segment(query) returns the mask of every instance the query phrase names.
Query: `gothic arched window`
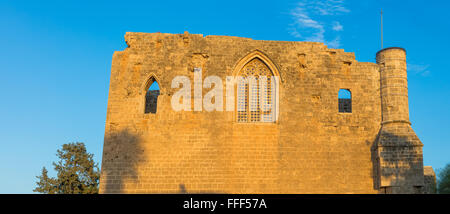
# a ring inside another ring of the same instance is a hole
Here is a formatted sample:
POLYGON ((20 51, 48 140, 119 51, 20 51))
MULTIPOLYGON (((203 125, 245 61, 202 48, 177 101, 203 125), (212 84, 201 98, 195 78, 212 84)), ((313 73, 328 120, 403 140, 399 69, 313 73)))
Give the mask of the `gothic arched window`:
POLYGON ((269 67, 261 60, 257 58, 254 58, 247 63, 240 71, 237 77, 237 121, 242 123, 275 122, 275 96, 276 96, 274 83, 273 74, 269 67))
POLYGON ((157 100, 160 93, 160 90, 159 85, 155 79, 153 78, 152 78, 149 83, 150 86, 148 88, 145 99, 145 114, 150 114, 148 113, 155 114, 156 114, 157 108, 157 100))

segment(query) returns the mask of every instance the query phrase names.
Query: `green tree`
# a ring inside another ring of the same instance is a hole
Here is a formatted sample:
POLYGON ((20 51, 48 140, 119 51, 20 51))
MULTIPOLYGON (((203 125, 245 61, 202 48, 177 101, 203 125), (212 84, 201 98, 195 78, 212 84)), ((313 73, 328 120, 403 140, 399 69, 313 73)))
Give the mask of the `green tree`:
POLYGON ((98 166, 93 159, 93 154, 87 153, 84 143, 74 143, 64 144, 61 150, 57 149, 57 157, 60 159, 57 163, 53 162, 54 169, 57 173, 57 177, 55 178, 48 177, 46 168, 43 167, 41 176, 36 177, 40 180, 36 182, 37 186, 33 191, 48 194, 94 194, 98 193, 99 179, 100 175, 98 166))
POLYGON ((438 174, 438 185, 437 189, 439 194, 450 194, 450 164, 447 164, 438 174))

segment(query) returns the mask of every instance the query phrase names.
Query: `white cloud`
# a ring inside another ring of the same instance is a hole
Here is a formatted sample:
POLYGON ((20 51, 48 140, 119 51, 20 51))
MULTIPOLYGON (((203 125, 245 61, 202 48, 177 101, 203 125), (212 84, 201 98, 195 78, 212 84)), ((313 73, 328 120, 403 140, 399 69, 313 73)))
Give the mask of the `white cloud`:
POLYGON ((333 29, 335 31, 343 31, 343 26, 338 22, 337 21, 333 22, 332 30, 333 29))
POLYGON ((295 19, 295 23, 301 26, 306 27, 318 29, 322 29, 323 27, 318 21, 314 20, 311 18, 310 17, 307 11, 306 11, 303 3, 300 3, 298 7, 293 10, 291 14, 294 18, 295 19))
POLYGON ((345 7, 344 4, 344 0, 330 0, 320 1, 316 0, 318 1, 310 1, 308 2, 312 2, 310 8, 315 10, 321 15, 336 15, 342 13, 347 13, 351 11, 345 7))
POLYGON ((337 48, 341 45, 340 42, 340 38, 339 36, 337 37, 333 40, 329 42, 324 43, 329 47, 332 48, 337 48))
POLYGON ((322 20, 324 16, 335 16, 350 12, 351 11, 344 6, 344 0, 322 0, 324 1, 315 0, 311 1, 301 0, 296 7, 291 11, 291 15, 294 21, 290 28, 288 28, 289 33, 294 37, 303 39, 307 41, 327 43, 331 48, 338 48, 340 45, 340 38, 338 35, 333 41, 326 41, 325 34, 330 26, 333 31, 338 32, 343 31, 343 25, 337 21, 332 22, 332 25, 322 20))
POLYGON ((407 67, 408 72, 412 72, 417 75, 425 76, 429 76, 430 72, 430 70, 428 68, 431 66, 429 65, 425 65, 413 64, 409 64, 408 62, 407 67))
POLYGON ((292 27, 288 29, 290 33, 293 37, 300 38, 302 37, 300 33, 299 33, 295 27, 292 27))

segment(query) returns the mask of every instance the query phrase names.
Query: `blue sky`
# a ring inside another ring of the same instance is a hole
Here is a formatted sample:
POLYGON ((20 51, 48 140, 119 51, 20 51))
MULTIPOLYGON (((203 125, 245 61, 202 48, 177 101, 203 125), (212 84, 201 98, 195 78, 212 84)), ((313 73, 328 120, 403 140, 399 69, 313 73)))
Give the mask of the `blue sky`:
POLYGON ((386 0, 266 1, 131 1, 39 1, 1 0, 0 5, 0 39, 2 46, 0 53, 0 193, 31 193, 42 167, 52 168, 51 163, 56 160, 56 150, 64 143, 80 141, 86 143, 89 152, 93 152, 98 163, 101 159, 112 52, 125 49, 124 35, 126 31, 137 32, 194 33, 208 35, 228 35, 253 38, 258 40, 315 41, 323 42, 332 47, 342 48, 349 52, 355 52, 358 61, 374 62, 375 54, 380 48, 380 8, 384 10, 384 47, 399 46, 407 49, 408 70, 411 120, 414 129, 424 144, 424 163, 438 169, 450 162, 450 101, 448 97, 450 93, 450 66, 448 61, 450 46, 449 2, 434 0, 407 0, 390 1, 386 0))

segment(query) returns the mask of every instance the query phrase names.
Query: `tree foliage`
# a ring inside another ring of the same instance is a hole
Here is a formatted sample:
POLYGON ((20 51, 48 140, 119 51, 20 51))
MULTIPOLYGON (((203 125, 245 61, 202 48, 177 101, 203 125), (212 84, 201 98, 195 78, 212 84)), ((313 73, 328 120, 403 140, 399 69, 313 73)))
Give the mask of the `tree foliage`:
POLYGON ((450 194, 450 164, 447 164, 446 167, 445 167, 441 170, 440 171, 438 175, 438 193, 441 194, 450 194))
POLYGON ((40 180, 36 182, 37 186, 33 191, 36 192, 48 194, 94 194, 98 193, 98 189, 100 173, 99 174, 98 164, 95 163, 93 159, 93 154, 88 153, 84 144, 85 143, 75 143, 63 144, 61 151, 59 148, 57 151, 58 162, 53 162, 54 168, 57 173, 57 177, 55 178, 48 177, 47 173, 48 173, 47 169, 43 167, 41 176, 36 177, 40 180))

